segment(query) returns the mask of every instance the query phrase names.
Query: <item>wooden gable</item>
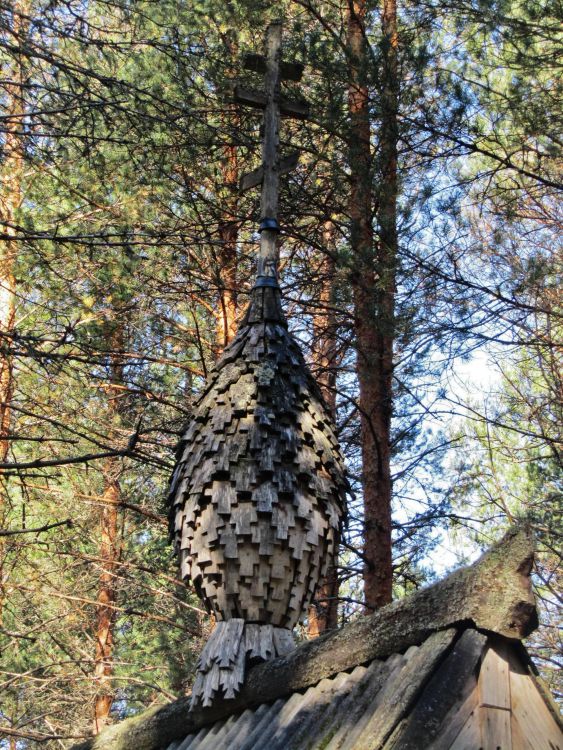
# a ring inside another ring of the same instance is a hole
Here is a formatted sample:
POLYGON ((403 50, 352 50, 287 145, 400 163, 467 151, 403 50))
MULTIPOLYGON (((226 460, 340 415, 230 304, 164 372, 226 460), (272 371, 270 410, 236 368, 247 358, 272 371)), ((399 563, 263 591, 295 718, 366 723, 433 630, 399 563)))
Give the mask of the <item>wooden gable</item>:
POLYGON ((429 746, 429 750, 475 750, 479 748, 495 750, 563 750, 563 736, 558 708, 553 702, 542 683, 536 676, 524 650, 505 639, 489 637, 476 679, 468 682, 463 699, 453 706, 440 736, 429 746))

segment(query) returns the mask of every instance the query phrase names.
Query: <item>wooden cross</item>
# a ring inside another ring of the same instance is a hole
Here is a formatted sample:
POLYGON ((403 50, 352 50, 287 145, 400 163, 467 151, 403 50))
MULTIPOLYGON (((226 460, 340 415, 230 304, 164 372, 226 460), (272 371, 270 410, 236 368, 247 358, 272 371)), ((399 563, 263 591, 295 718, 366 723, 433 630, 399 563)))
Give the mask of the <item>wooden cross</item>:
POLYGON ((245 57, 244 64, 245 68, 264 74, 264 91, 257 91, 236 85, 234 95, 237 102, 264 110, 263 123, 262 166, 241 177, 240 190, 244 191, 261 184, 260 252, 258 262, 256 286, 277 286, 277 238, 279 233, 278 214, 279 177, 293 169, 297 165, 299 154, 295 153, 284 159, 279 159, 279 131, 281 115, 304 119, 308 118, 309 108, 305 102, 288 100, 281 95, 281 80, 300 81, 304 67, 296 63, 288 63, 281 60, 282 22, 276 21, 267 26, 265 56, 253 54, 245 57))

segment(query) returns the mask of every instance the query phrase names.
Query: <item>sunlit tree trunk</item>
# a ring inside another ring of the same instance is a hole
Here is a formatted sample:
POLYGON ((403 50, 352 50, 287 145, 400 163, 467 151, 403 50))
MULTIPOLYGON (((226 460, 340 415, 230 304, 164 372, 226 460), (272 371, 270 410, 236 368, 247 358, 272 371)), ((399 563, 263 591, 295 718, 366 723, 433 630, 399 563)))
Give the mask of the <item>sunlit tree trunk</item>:
MULTIPOLYGON (((222 184, 218 192, 224 204, 219 207, 221 213, 219 228, 218 274, 220 287, 219 292, 219 303, 216 319, 216 338, 219 352, 235 337, 238 305, 238 263, 237 252, 238 230, 238 192, 239 176, 238 147, 231 142, 224 146, 221 167, 222 184)), ((237 104, 231 104, 226 107, 223 119, 225 132, 234 133, 239 123, 237 104)), ((232 64, 231 73, 238 62, 238 46, 234 38, 234 32, 228 32, 224 38, 225 47, 232 64)))
MULTIPOLYGON (((121 501, 119 478, 121 471, 121 460, 117 458, 110 458, 105 461, 103 471, 104 486, 100 516, 99 548, 100 568, 96 614, 94 679, 96 687, 94 703, 94 734, 99 733, 108 723, 115 694, 113 681, 114 667, 114 649, 115 607, 118 591, 116 574, 121 555, 121 537, 119 525, 119 508, 121 501)), ((114 425, 120 421, 123 392, 119 387, 123 382, 123 366, 119 353, 124 349, 124 327, 122 322, 108 323, 107 346, 110 352, 110 386, 107 390, 108 402, 107 406, 108 422, 114 425)))
MULTIPOLYGON (((25 79, 25 66, 22 58, 16 57, 2 67, 2 78, 7 82, 4 86, 3 152, 0 173, 0 230, 3 236, 0 240, 0 461, 4 463, 8 457, 10 442, 11 407, 14 385, 13 354, 13 332, 16 310, 16 283, 14 268, 18 252, 18 242, 15 238, 18 213, 23 200, 22 183, 24 163, 24 150, 23 135, 25 106, 23 95, 25 79)), ((29 1, 13 2, 11 17, 11 38, 23 45, 28 29, 29 1)), ((4 568, 5 546, 0 536, 0 625, 2 620, 6 581, 4 568)), ((3 480, 0 489, 0 528, 5 527, 7 520, 7 508, 6 487, 3 480)))
MULTIPOLYGON (((313 333, 313 355, 317 380, 326 403, 333 417, 336 415, 336 374, 338 363, 337 324, 335 310, 335 277, 336 266, 334 258, 334 225, 327 220, 323 234, 323 243, 328 252, 324 258, 321 270, 322 278, 319 300, 319 312, 314 316, 313 333)), ((320 585, 315 597, 315 601, 310 607, 308 613, 308 637, 316 637, 325 631, 336 628, 338 623, 338 596, 339 584, 336 559, 326 578, 320 585)))
POLYGON ((313 323, 313 356, 317 380, 324 398, 333 418, 336 414, 336 374, 339 363, 338 358, 337 326, 335 293, 336 275, 336 266, 334 248, 334 237, 335 231, 334 224, 330 221, 326 221, 323 232, 323 244, 327 251, 320 270, 322 280, 319 297, 319 310, 315 315, 313 323))
POLYGON ((219 224, 219 233, 220 245, 218 255, 220 284, 219 303, 217 314, 217 342, 219 349, 223 349, 232 339, 236 332, 236 324, 238 303, 237 296, 237 251, 238 229, 237 217, 239 172, 236 146, 231 145, 224 147, 224 159, 222 163, 222 177, 224 181, 224 189, 220 192, 225 195, 223 210, 223 216, 219 224))
POLYGON ((94 705, 94 730, 96 734, 102 730, 108 722, 114 696, 112 677, 114 669, 113 657, 115 611, 113 607, 116 601, 117 593, 115 570, 119 557, 118 509, 120 501, 120 490, 118 480, 119 467, 113 462, 108 461, 104 470, 105 487, 102 497, 103 506, 101 511, 99 556, 101 569, 98 588, 96 616, 96 644, 94 674, 96 693, 94 705))
MULTIPOLYGON (((364 507, 364 583, 366 608, 368 612, 389 602, 392 596, 390 432, 392 406, 394 272, 395 261, 393 250, 396 244, 391 247, 392 196, 396 194, 396 156, 394 173, 390 154, 395 153, 391 143, 392 129, 387 121, 393 109, 387 82, 383 85, 382 122, 379 135, 381 180, 395 180, 390 187, 381 185, 377 206, 372 188, 373 165, 367 69, 370 64, 365 36, 365 22, 367 6, 365 0, 348 0, 349 93, 350 137, 349 146, 351 178, 350 206, 351 238, 353 257, 352 278, 361 428, 362 476, 364 507), (373 222, 375 212, 385 226, 378 243, 374 238, 373 222)), ((383 12, 384 40, 390 23, 388 9, 383 12)), ((384 79, 391 73, 386 60, 384 79)), ((385 56, 388 45, 384 43, 385 56)))

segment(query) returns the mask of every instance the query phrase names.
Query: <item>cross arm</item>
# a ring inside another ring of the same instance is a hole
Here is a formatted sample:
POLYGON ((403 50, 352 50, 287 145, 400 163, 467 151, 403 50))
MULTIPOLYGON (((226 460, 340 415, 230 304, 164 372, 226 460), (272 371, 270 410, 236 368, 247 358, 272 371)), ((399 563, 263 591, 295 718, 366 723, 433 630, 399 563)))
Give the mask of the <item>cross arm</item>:
MULTIPOLYGON (((305 67, 300 63, 281 61, 279 71, 280 79, 285 80, 300 81, 305 67)), ((243 64, 245 69, 258 73, 265 74, 267 69, 266 60, 264 56, 258 54, 250 53, 244 56, 243 64)))
MULTIPOLYGON (((234 89, 234 100, 238 103, 264 110, 268 102, 268 97, 264 92, 242 86, 237 84, 234 89)), ((290 100, 283 96, 280 96, 279 103, 280 114, 297 119, 304 120, 308 118, 310 114, 309 104, 302 100, 290 100)))

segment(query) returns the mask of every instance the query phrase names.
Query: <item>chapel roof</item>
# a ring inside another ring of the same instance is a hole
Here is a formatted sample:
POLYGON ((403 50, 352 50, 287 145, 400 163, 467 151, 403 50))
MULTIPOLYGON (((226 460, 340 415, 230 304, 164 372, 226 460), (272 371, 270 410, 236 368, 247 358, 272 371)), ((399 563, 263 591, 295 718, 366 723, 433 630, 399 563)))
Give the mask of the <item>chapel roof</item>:
POLYGON ((458 570, 441 581, 305 644, 290 654, 256 666, 249 670, 243 689, 234 700, 224 700, 210 708, 191 709, 186 697, 111 727, 96 738, 78 746, 74 750, 248 750, 355 750, 380 748, 386 750, 476 750, 480 747, 525 748, 532 750, 563 750, 560 714, 533 667, 521 642, 538 624, 530 577, 533 561, 533 541, 527 528, 516 527, 474 564, 458 570))
POLYGON ((503 638, 485 634, 468 625, 432 633, 422 644, 410 646, 403 654, 396 653, 323 679, 302 693, 298 692, 228 716, 170 743, 165 750, 444 750, 487 748, 549 750, 563 747, 560 727, 523 648, 503 638))

